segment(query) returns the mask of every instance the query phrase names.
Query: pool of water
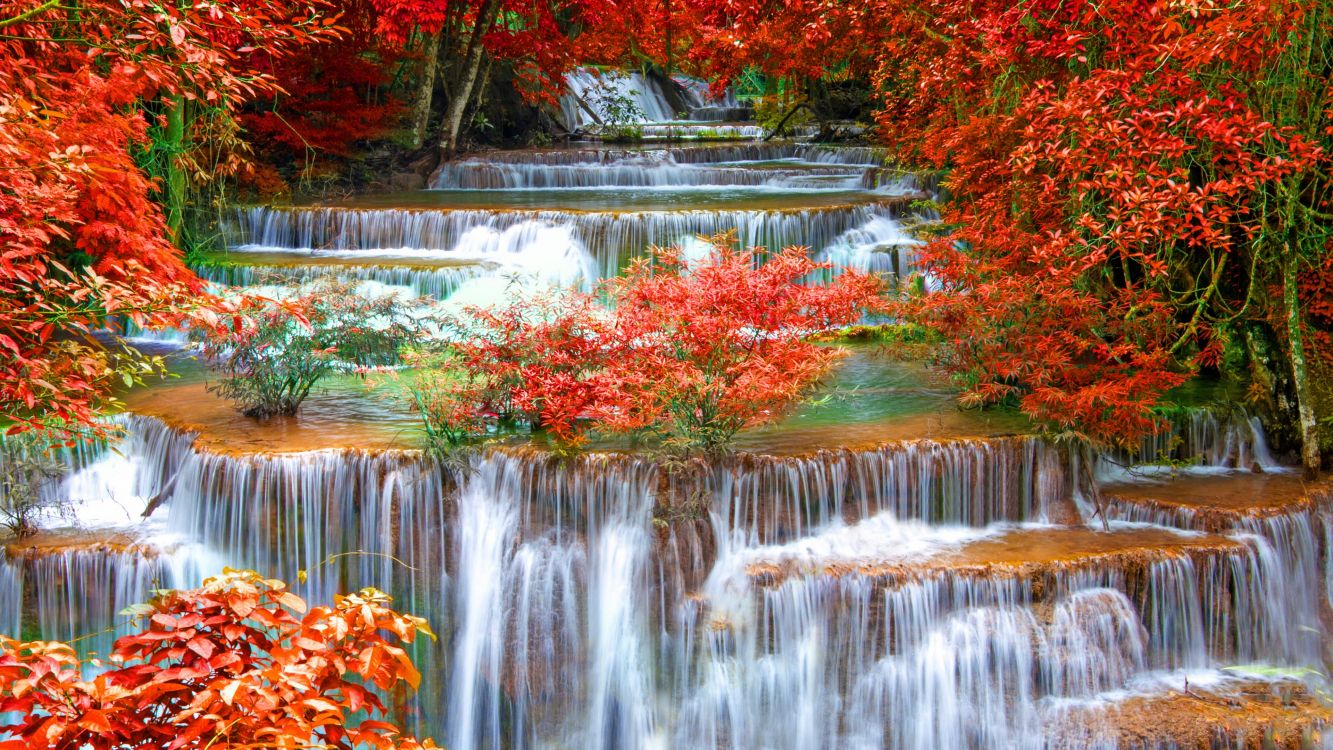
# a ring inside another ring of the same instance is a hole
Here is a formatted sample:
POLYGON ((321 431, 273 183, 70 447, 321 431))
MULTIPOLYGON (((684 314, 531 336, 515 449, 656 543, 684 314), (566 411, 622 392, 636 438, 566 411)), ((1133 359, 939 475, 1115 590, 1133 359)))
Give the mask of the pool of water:
MULTIPOLYGON (((409 395, 417 374, 409 369, 366 377, 335 375, 322 380, 296 416, 257 420, 240 415, 231 404, 208 389, 217 377, 187 351, 170 355, 173 378, 128 392, 123 398, 129 411, 158 417, 172 425, 201 433, 201 443, 220 452, 292 452, 342 448, 375 450, 421 448, 424 435, 409 395)), ((775 424, 742 432, 735 443, 738 449, 763 453, 801 454, 827 448, 869 447, 891 441, 1018 434, 1031 428, 1022 416, 1005 410, 960 410, 946 379, 923 363, 900 360, 874 344, 847 344, 848 353, 829 377, 789 414, 775 424)), ((590 449, 625 450, 631 446, 622 438, 594 440, 590 449)))

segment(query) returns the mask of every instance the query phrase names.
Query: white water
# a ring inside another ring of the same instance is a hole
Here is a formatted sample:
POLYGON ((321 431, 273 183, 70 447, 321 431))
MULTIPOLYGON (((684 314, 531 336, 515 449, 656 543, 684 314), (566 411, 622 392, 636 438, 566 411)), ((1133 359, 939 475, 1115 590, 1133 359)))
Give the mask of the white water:
POLYGON ((1233 469, 1248 470, 1255 467, 1263 471, 1281 471, 1285 468, 1271 455, 1260 419, 1241 412, 1229 415, 1220 415, 1207 408, 1189 408, 1174 416, 1168 429, 1154 436, 1145 437, 1136 454, 1115 453, 1105 456, 1099 467, 1099 477, 1104 481, 1133 481, 1137 476, 1153 476, 1152 462, 1168 460, 1183 464, 1171 467, 1173 471, 1212 473, 1233 469))
POLYGON ((48 591, 23 607, 60 638, 113 619, 115 610, 146 595, 151 580, 189 586, 217 559, 294 579, 297 569, 309 572, 303 592, 316 600, 348 587, 374 585, 391 590, 434 624, 442 640, 414 651, 427 680, 418 698, 419 726, 456 747, 753 747, 1036 748, 1067 707, 1135 692, 1163 670, 1205 670, 1232 663, 1304 664, 1318 656, 1317 601, 1323 591, 1313 528, 1241 529, 1237 551, 1163 556, 1135 574, 1112 562, 1054 570, 1038 589, 1027 576, 933 568, 930 561, 1040 518, 1039 497, 1068 482, 1064 469, 1021 441, 903 445, 899 448, 747 463, 672 483, 688 496, 708 497, 704 529, 677 521, 663 526, 653 521, 661 483, 652 463, 595 455, 567 464, 532 455, 479 458, 457 491, 446 490, 436 467, 410 454, 369 455, 328 452, 250 458, 207 455, 147 419, 130 423, 134 495, 166 493, 168 525, 159 538, 180 540, 158 552, 74 552, 0 565, 0 598, 15 603, 25 574, 48 591), (971 497, 975 511, 950 511, 957 519, 1008 519, 1003 523, 939 523, 930 497, 971 497), (919 568, 921 576, 896 584, 852 570, 859 565, 919 568), (785 578, 760 586, 745 572, 755 564, 776 565, 785 578))
MULTIPOLYGON (((268 234, 262 236, 259 244, 240 244, 232 250, 237 253, 270 253, 276 250, 284 253, 307 255, 313 258, 351 259, 392 263, 443 260, 495 264, 502 271, 529 273, 553 284, 577 286, 586 285, 597 277, 598 267, 582 242, 575 237, 575 227, 538 221, 524 221, 505 227, 495 227, 487 224, 459 227, 455 238, 446 246, 432 246, 431 227, 425 227, 418 233, 389 224, 385 227, 391 236, 402 234, 411 243, 400 246, 381 245, 367 238, 364 247, 309 247, 310 242, 288 246, 280 244, 283 240, 268 234)), ((418 216, 385 216, 388 223, 397 218, 413 224, 418 216)))
POLYGON ((448 743, 450 747, 501 747, 501 669, 506 647, 506 623, 505 574, 512 551, 517 522, 517 507, 506 498, 491 498, 482 485, 470 484, 460 492, 455 544, 459 550, 457 608, 458 632, 454 651, 452 687, 450 693, 448 743))
POLYGON ((386 286, 403 288, 415 296, 430 297, 439 300, 446 299, 466 282, 495 270, 479 263, 465 266, 427 267, 380 265, 310 265, 257 267, 236 265, 204 266, 196 270, 200 276, 211 283, 225 286, 252 287, 264 283, 279 283, 296 286, 327 278, 354 282, 367 281, 386 286))
MULTIPOLYGON (((638 71, 625 72, 611 71, 604 73, 589 69, 581 69, 571 73, 565 78, 569 93, 562 97, 561 104, 564 124, 572 131, 598 124, 593 118, 575 99, 582 99, 601 119, 606 120, 609 113, 597 105, 599 91, 629 101, 638 111, 638 116, 620 119, 622 123, 642 123, 671 121, 677 118, 661 85, 638 71)), ((691 104, 702 104, 692 97, 691 104)))
POLYGON ((237 238, 236 253, 283 253, 322 257, 385 261, 430 259, 492 262, 504 267, 533 270, 547 278, 565 283, 594 274, 598 277, 614 276, 622 262, 653 246, 670 246, 686 238, 735 231, 742 246, 780 248, 802 244, 818 252, 843 240, 845 233, 862 227, 871 237, 888 231, 894 220, 892 207, 873 204, 797 210, 706 210, 603 212, 361 209, 310 208, 306 209, 253 208, 238 213, 231 232, 237 238))
MULTIPOLYGON (((428 617, 441 639, 412 647, 424 685, 404 706, 407 725, 458 750, 528 748, 867 748, 1020 749, 1054 747, 1073 711, 1085 731, 1063 747, 1108 747, 1109 728, 1098 723, 1120 700, 1184 687, 1233 689, 1222 667, 1242 662, 1294 668, 1320 661, 1321 606, 1333 600, 1333 529, 1319 510, 1248 519, 1225 531, 1234 547, 1202 534, 1190 514, 1113 511, 1112 534, 1129 538, 1170 525, 1185 551, 1149 551, 1130 561, 1070 549, 1067 564, 949 566, 947 557, 1019 529, 1043 534, 1075 484, 1066 453, 1034 437, 910 441, 867 450, 832 450, 801 457, 740 457, 668 473, 646 458, 591 454, 564 461, 538 454, 495 452, 477 456, 458 474, 412 452, 323 451, 266 455, 209 453, 154 420, 130 418, 119 455, 99 449, 76 454, 60 493, 77 511, 48 522, 128 533, 134 543, 0 556, 0 632, 17 634, 24 618, 45 637, 66 638, 107 628, 120 607, 144 599, 154 586, 190 586, 225 563, 285 578, 314 602, 367 585, 393 592, 401 608, 428 617), (150 498, 164 501, 147 521, 138 518, 150 498)), ((441 208, 252 208, 238 211, 229 229, 235 252, 213 281, 253 287, 266 267, 297 282, 331 275, 364 281, 369 289, 406 288, 460 305, 496 303, 514 294, 508 274, 585 288, 649 246, 684 242, 699 253, 696 235, 736 228, 746 245, 804 245, 839 265, 902 276, 916 271, 915 243, 882 193, 919 191, 914 177, 884 187, 886 154, 880 149, 765 143, 646 149, 578 149, 489 154, 445 166, 435 182, 449 189, 582 191, 652 187, 663 202, 677 189, 744 188, 745 201, 791 191, 794 209, 681 204, 654 210, 449 208, 447 192, 430 196, 441 208), (799 201, 851 186, 861 184, 859 203, 803 205, 799 201), (457 260, 468 267, 428 268, 420 263, 457 260)), ((1256 420, 1191 412, 1136 457, 1108 456, 1097 471, 1164 453, 1212 471, 1276 467, 1256 420)), ((657 97, 643 78, 625 84, 633 95, 657 97)), ((105 651, 107 633, 85 647, 105 651)))

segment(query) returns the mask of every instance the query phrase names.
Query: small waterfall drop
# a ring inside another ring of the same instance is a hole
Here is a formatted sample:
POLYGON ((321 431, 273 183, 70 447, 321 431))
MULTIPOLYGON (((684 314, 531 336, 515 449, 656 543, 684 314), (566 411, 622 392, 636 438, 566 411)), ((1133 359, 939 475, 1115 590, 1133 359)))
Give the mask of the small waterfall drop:
MULTIPOLYGON (((100 632, 81 647, 104 654, 123 619, 115 613, 161 586, 192 586, 225 564, 283 578, 312 603, 368 585, 388 591, 401 609, 427 618, 440 637, 409 648, 423 679, 419 692, 392 696, 393 718, 458 750, 673 748, 1037 750, 1121 746, 1120 723, 1160 713, 1170 724, 1186 685, 1201 699, 1229 706, 1302 686, 1287 674, 1321 662, 1326 610, 1333 604, 1333 496, 1304 486, 1273 459, 1258 419, 1241 412, 1179 408, 1168 432, 1096 460, 1104 516, 1095 516, 1075 454, 998 420, 966 431, 934 426, 939 414, 865 427, 844 441, 837 423, 803 446, 800 426, 774 451, 680 460, 633 450, 555 456, 531 446, 499 445, 444 463, 412 450, 374 450, 337 432, 342 448, 259 425, 273 451, 255 451, 240 432, 182 431, 149 417, 121 416, 127 435, 116 443, 78 446, 63 456, 70 475, 50 492, 75 508, 72 518, 46 518, 42 537, 8 542, 0 559, 0 632, 53 639, 100 632)), ((604 81, 643 109, 643 136, 702 141, 484 152, 440 165, 427 190, 304 206, 237 207, 225 223, 227 249, 199 269, 210 282, 239 289, 340 277, 368 294, 402 290, 458 306, 493 304, 554 285, 590 288, 657 244, 702 254, 704 236, 732 230, 748 246, 808 246, 820 261, 901 278, 920 272, 912 223, 939 218, 915 200, 939 193, 939 175, 900 172, 886 149, 777 140, 704 142, 760 132, 734 97, 709 100, 699 82, 632 73, 612 80, 579 70, 569 83, 582 96, 604 81)), ((935 399, 928 385, 885 377, 866 380, 875 396, 935 399)), ((564 117, 589 130, 594 123, 577 101, 565 100, 564 117)), ((367 420, 385 407, 372 398, 348 412, 367 420)), ((1144 745, 1173 747, 1169 730, 1144 745)))

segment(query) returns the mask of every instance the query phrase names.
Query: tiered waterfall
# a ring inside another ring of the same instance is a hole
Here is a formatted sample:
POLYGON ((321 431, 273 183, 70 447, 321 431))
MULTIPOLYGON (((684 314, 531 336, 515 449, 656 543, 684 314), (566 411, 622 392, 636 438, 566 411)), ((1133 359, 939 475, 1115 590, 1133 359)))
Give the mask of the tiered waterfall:
MULTIPOLYGON (((391 593, 400 608, 428 618, 440 638, 413 650, 425 680, 416 695, 395 697, 396 718, 454 750, 669 749, 1259 747, 1265 741, 1315 745, 1326 714, 1318 705, 1333 579, 1331 498, 1275 463, 1257 420, 1201 408, 1182 412, 1172 432, 1135 453, 1082 457, 1009 424, 973 423, 947 406, 948 392, 869 354, 848 364, 852 405, 824 423, 815 407, 724 458, 666 462, 630 451, 596 450, 568 460, 523 445, 485 451, 463 466, 438 464, 417 450, 410 416, 351 387, 316 395, 301 418, 275 427, 254 425, 215 402, 194 376, 130 402, 119 444, 69 453, 70 474, 58 488, 87 526, 9 544, 0 563, 0 633, 55 639, 102 633, 79 643, 84 652, 107 652, 122 609, 161 587, 188 587, 227 564, 284 578, 313 600, 371 585, 391 593), (1190 466, 1171 476, 1126 466, 1164 453, 1190 466), (1201 716, 1221 716, 1203 735, 1186 731, 1201 716)), ((931 180, 888 170, 881 151, 772 141, 569 148, 488 154, 444 164, 429 191, 317 205, 237 207, 225 225, 231 248, 199 268, 210 281, 231 286, 343 276, 369 289, 472 302, 501 302, 514 277, 589 287, 653 245, 691 244, 693 236, 733 230, 747 245, 804 245, 840 264, 902 276, 916 272, 912 201, 931 192, 931 180)), ((698 101, 697 119, 734 116, 739 104, 698 101)))

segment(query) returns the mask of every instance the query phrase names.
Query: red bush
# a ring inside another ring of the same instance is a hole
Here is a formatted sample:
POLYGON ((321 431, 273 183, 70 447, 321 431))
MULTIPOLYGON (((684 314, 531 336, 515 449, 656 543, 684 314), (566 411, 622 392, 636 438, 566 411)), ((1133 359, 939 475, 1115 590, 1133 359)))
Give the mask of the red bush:
POLYGON ((388 597, 370 589, 306 611, 306 604, 279 581, 264 580, 257 573, 229 571, 192 591, 167 592, 137 613, 146 618, 147 630, 118 639, 108 661, 111 668, 91 681, 82 679, 82 666, 69 644, 46 642, 21 643, 0 636, 0 712, 17 714, 14 724, 0 724, 0 750, 144 747, 180 748, 300 748, 315 745, 343 750, 435 747, 403 736, 395 726, 375 717, 386 711, 376 691, 387 691, 403 683, 416 687, 420 678, 400 643, 410 643, 420 634, 433 636, 422 619, 393 612, 388 597))
POLYGON ((804 248, 789 248, 760 262, 752 252, 737 250, 719 237, 708 259, 687 262, 674 250, 662 250, 632 265, 624 276, 604 284, 609 310, 592 295, 542 296, 494 310, 471 309, 467 318, 453 322, 461 342, 453 346, 466 377, 456 378, 457 396, 471 404, 467 409, 437 410, 457 420, 470 413, 497 422, 519 422, 542 428, 564 443, 580 443, 590 429, 608 433, 648 432, 691 447, 714 448, 724 445, 741 429, 776 421, 832 366, 840 351, 805 340, 813 333, 850 324, 880 305, 880 282, 869 276, 847 271, 828 284, 808 283, 808 278, 829 266, 812 261, 804 248))

